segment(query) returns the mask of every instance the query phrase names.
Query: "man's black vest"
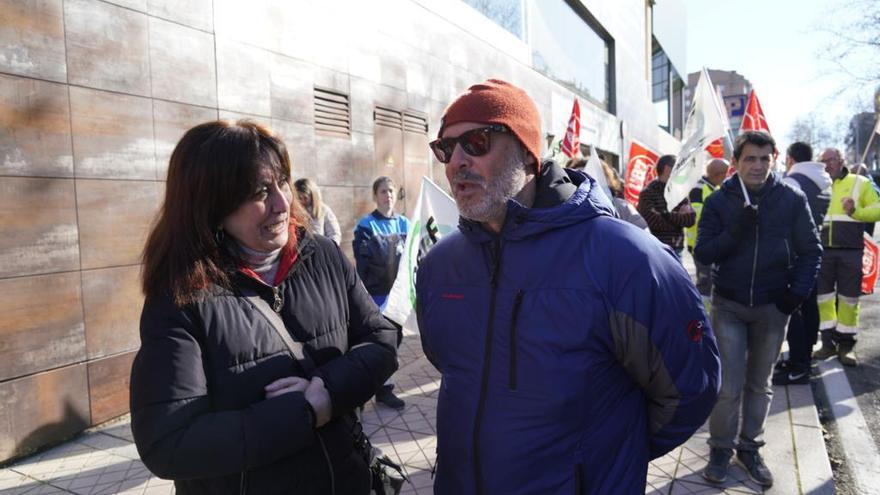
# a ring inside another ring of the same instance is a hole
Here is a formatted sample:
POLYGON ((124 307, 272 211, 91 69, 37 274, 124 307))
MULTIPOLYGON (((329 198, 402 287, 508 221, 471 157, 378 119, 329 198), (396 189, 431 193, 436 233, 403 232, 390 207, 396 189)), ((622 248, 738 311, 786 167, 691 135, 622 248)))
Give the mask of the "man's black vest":
POLYGON ((801 173, 796 173, 786 176, 793 179, 799 184, 802 191, 806 196, 816 228, 820 230, 831 199, 830 188, 824 191, 819 189, 818 185, 805 175, 801 173))

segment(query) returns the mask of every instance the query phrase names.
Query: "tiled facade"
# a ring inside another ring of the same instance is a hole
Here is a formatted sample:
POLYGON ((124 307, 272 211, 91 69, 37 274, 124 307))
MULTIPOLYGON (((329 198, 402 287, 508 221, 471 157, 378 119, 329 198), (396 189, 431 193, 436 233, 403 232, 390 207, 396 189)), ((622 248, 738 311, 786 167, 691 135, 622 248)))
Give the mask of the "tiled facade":
MULTIPOLYGON (((316 179, 343 226, 343 248, 350 253, 351 231, 358 217, 373 208, 369 186, 375 175, 393 175, 405 185, 410 208, 421 176, 442 177, 442 169, 425 148, 445 105, 469 85, 490 76, 504 77, 527 89, 541 108, 544 130, 560 133, 566 125, 574 94, 531 69, 529 47, 460 1, 386 0, 371 2, 333 0, 107 0, 3 0, 0 7, 0 291, 0 461, 16 457, 126 412, 129 367, 138 343, 140 249, 163 196, 168 157, 181 134, 195 124, 217 118, 254 118, 274 128, 288 144, 296 176, 316 179), (372 115, 376 106, 424 115, 429 125, 427 136, 406 132, 396 158, 386 154, 372 115), (345 93, 350 97, 350 138, 315 133, 314 87, 345 93)), ((584 136, 622 158, 630 137, 667 152, 675 141, 657 129, 646 81, 646 0, 582 1, 615 40, 616 116, 583 102, 584 136)))

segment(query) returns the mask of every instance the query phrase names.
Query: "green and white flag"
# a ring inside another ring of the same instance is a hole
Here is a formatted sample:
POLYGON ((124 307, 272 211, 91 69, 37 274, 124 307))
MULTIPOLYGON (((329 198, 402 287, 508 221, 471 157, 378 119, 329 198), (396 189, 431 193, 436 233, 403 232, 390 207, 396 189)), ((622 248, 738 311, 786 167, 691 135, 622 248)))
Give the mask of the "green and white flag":
POLYGON ((457 228, 459 212, 453 199, 427 177, 423 177, 421 188, 416 207, 412 213, 410 229, 407 236, 404 252, 399 265, 397 276, 388 297, 383 313, 386 317, 411 331, 418 332, 415 310, 416 294, 415 289, 416 275, 419 261, 442 237, 457 228))
POLYGON ((664 191, 664 195, 669 209, 675 208, 689 193, 705 173, 705 168, 709 161, 705 148, 720 138, 727 148, 732 148, 729 143, 730 139, 729 123, 719 103, 707 70, 703 68, 696 87, 692 106, 684 129, 682 146, 664 191))

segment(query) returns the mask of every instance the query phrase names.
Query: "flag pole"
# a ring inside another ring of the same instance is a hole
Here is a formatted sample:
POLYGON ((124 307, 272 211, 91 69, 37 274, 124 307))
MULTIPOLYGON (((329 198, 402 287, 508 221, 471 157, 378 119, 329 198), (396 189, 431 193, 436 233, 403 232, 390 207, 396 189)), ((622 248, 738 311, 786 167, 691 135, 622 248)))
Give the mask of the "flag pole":
MULTIPOLYGON (((873 130, 859 162, 859 163, 863 163, 871 147, 874 137, 880 130, 880 117, 878 120, 873 130)), ((866 167, 867 169, 867 164, 866 167)))

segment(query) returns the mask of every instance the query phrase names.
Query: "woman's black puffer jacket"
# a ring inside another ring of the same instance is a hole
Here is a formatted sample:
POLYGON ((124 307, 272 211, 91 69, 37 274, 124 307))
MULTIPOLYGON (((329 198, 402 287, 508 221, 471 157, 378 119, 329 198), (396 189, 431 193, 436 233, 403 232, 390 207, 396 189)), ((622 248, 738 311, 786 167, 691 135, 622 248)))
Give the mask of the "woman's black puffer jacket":
MULTIPOLYGON (((334 419, 316 431, 312 411, 302 393, 294 392, 266 400, 264 386, 280 378, 305 375, 267 319, 237 290, 211 289, 203 301, 178 308, 169 297, 147 297, 141 319, 141 347, 135 359, 131 379, 132 430, 139 454, 147 467, 160 478, 173 479, 179 494, 366 494, 369 489, 369 468, 355 448, 352 435, 353 409, 366 402, 396 368, 396 329, 382 316, 340 250, 330 239, 308 235, 300 237, 298 257, 284 281, 276 289, 283 303, 280 313, 288 330, 314 360, 331 398, 334 419)), ((236 288, 249 287, 271 304, 274 298, 273 290, 240 273, 233 277, 236 288)))

